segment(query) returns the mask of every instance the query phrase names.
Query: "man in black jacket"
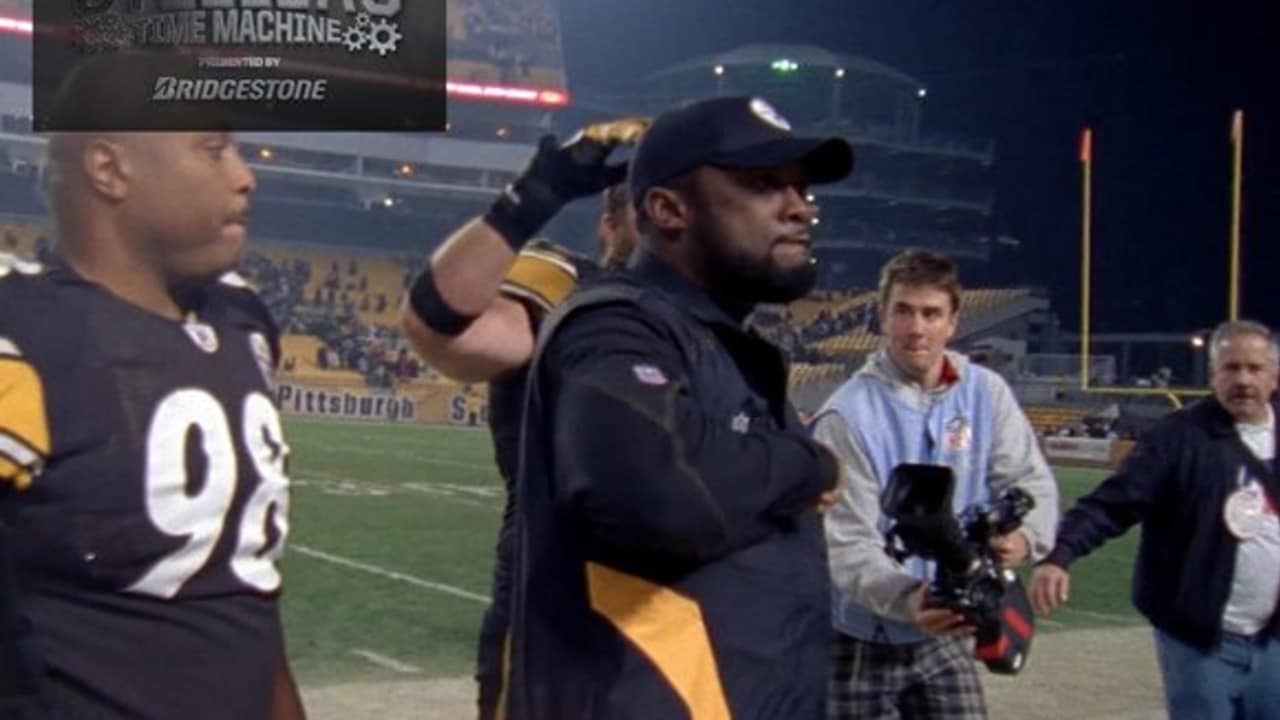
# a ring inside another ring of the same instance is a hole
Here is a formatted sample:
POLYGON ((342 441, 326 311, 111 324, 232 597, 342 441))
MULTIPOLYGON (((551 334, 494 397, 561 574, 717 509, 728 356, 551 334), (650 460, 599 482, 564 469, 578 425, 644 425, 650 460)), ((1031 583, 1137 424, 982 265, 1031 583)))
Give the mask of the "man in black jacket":
POLYGON ((1213 397, 1168 416, 1138 443, 1119 471, 1078 502, 1062 519, 1056 547, 1034 574, 1031 597, 1039 612, 1046 612, 1068 599, 1070 563, 1141 522, 1143 528, 1133 580, 1133 603, 1153 624, 1169 715, 1174 719, 1280 718, 1280 623, 1275 612, 1280 591, 1280 524, 1275 503, 1280 497, 1280 470, 1277 466, 1275 423, 1280 410, 1274 400, 1280 356, 1275 336, 1262 324, 1241 321, 1221 324, 1210 339, 1213 397))
POLYGON ((763 99, 721 97, 681 106, 658 116, 642 138, 631 163, 629 186, 642 238, 627 272, 603 278, 560 305, 543 326, 530 372, 517 487, 517 560, 513 588, 507 717, 517 720, 820 720, 825 717, 830 635, 830 589, 819 513, 832 502, 840 471, 833 454, 807 436, 787 398, 787 371, 782 353, 744 323, 755 304, 790 302, 808 293, 817 277, 809 238, 815 210, 806 199, 808 185, 842 180, 853 167, 853 151, 843 139, 802 137, 763 99))

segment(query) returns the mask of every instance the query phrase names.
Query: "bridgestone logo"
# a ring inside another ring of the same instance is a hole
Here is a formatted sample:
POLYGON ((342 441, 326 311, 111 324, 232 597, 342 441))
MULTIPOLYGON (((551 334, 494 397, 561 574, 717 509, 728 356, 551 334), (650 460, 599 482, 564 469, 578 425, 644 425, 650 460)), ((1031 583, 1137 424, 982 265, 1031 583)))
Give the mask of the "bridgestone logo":
POLYGON ((152 100, 160 102, 195 101, 250 101, 323 102, 327 95, 327 79, 189 79, 170 76, 163 76, 156 79, 152 100))

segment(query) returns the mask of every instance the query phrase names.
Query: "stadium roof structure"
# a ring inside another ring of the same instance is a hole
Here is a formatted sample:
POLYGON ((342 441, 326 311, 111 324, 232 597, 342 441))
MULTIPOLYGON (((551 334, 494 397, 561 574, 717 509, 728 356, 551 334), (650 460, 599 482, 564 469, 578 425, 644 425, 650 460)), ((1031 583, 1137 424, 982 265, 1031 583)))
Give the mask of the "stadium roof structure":
POLYGON ((773 44, 747 44, 722 53, 697 57, 660 70, 649 76, 650 80, 717 67, 751 66, 768 65, 780 59, 789 60, 803 67, 816 67, 875 76, 915 88, 923 87, 923 83, 907 74, 882 63, 857 55, 833 52, 815 45, 773 44))

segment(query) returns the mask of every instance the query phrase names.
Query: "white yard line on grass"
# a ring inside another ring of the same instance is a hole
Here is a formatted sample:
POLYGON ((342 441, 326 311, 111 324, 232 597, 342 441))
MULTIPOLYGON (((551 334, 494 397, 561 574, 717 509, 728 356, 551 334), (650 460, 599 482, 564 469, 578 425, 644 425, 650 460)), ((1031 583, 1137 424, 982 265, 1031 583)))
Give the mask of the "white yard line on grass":
POLYGON ((369 650, 360 648, 352 648, 349 652, 354 655, 362 658, 378 666, 403 674, 415 674, 423 672, 421 668, 411 664, 405 663, 369 650))
POLYGON ((501 487, 490 485, 475 487, 444 483, 403 483, 381 484, 358 481, 348 476, 317 470, 308 470, 296 473, 291 484, 294 489, 309 488, 339 496, 372 497, 384 497, 402 491, 426 495, 449 502, 492 511, 503 511, 501 502, 504 492, 501 487))
POLYGON ((301 544, 290 544, 289 549, 302 555, 340 566, 419 587, 486 604, 492 599, 485 595, 471 592, 448 584, 436 582, 325 552, 301 544))

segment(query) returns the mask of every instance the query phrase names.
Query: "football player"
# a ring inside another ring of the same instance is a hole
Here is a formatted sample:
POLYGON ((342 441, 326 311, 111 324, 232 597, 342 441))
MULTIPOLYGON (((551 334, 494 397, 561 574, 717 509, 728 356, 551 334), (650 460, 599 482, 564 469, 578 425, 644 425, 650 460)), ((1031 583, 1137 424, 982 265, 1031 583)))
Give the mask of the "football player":
POLYGON ((282 579, 276 564, 288 530, 287 448, 269 382, 278 358, 278 333, 263 303, 232 271, 244 246, 255 178, 226 132, 86 133, 57 134, 50 138, 47 190, 57 230, 56 258, 47 266, 11 262, 0 268, 0 562, 0 676, 0 708, 20 707, 21 718, 302 719, 304 712, 287 662, 278 605, 282 579))
POLYGON ((494 719, 501 692, 503 646, 507 631, 514 518, 513 490, 527 370, 540 321, 578 285, 605 269, 624 265, 636 243, 635 215, 623 182, 626 166, 605 164, 614 148, 637 141, 648 122, 636 117, 591 126, 562 145, 552 136, 543 137, 527 169, 496 201, 488 213, 465 224, 446 240, 414 283, 402 320, 406 333, 424 359, 446 375, 465 381, 490 381, 490 422, 497 464, 508 493, 496 553, 491 605, 485 613, 478 645, 477 669, 479 718, 494 719), (602 253, 599 263, 545 241, 529 241, 567 202, 605 190, 598 230, 602 253))

